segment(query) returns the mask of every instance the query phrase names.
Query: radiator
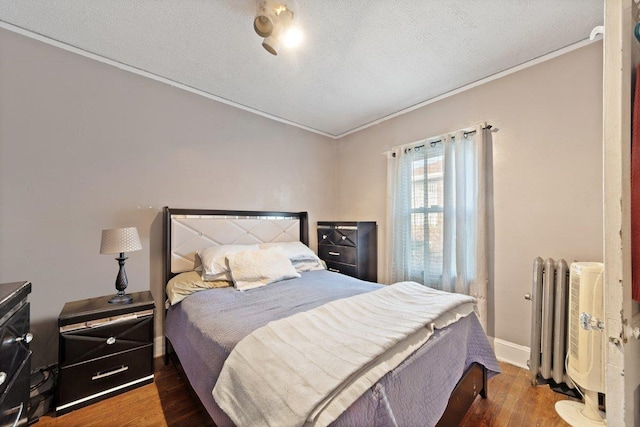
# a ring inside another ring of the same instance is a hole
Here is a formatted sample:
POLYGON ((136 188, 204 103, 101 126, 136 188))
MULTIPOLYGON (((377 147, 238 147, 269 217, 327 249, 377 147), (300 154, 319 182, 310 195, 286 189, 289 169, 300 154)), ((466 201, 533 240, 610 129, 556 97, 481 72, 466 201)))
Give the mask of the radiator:
POLYGON ((524 297, 532 301, 531 333, 529 366, 531 375, 531 384, 536 385, 549 382, 550 379, 557 384, 565 384, 570 388, 574 388, 573 382, 569 378, 565 369, 565 359, 569 344, 567 338, 568 312, 567 314, 568 298, 569 269, 565 260, 544 259, 537 257, 533 263, 532 293, 524 297))

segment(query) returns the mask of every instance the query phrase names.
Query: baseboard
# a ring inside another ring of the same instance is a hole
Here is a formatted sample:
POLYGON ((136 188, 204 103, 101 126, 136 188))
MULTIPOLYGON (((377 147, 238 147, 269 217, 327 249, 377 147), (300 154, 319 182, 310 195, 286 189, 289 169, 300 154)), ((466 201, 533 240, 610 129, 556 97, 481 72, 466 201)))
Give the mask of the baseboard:
POLYGON ((496 356, 498 360, 524 369, 529 369, 527 364, 530 356, 530 348, 496 338, 491 338, 496 356))

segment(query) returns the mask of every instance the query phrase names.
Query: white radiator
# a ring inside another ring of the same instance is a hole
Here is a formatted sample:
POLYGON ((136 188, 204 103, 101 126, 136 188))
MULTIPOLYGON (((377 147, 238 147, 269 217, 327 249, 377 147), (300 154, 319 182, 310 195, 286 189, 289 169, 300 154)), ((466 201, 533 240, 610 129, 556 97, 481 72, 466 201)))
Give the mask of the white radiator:
POLYGON ((531 383, 535 385, 553 380, 556 384, 566 384, 569 388, 574 388, 573 382, 569 378, 565 369, 565 360, 569 345, 567 338, 568 318, 569 269, 565 260, 544 259, 537 257, 533 263, 532 292, 524 297, 532 301, 531 333, 529 366, 531 374, 531 383))

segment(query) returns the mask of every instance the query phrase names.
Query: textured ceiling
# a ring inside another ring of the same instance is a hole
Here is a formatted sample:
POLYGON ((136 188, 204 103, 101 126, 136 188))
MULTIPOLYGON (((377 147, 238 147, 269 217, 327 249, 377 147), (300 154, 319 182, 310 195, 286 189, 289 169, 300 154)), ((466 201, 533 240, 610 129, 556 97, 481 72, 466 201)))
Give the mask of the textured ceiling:
POLYGON ((304 28, 305 40, 297 50, 283 51, 276 57, 266 53, 252 27, 255 0, 0 0, 0 21, 83 50, 185 85, 235 104, 332 136, 338 136, 440 95, 586 39, 593 27, 603 23, 603 0, 475 0, 459 1, 437 0, 298 0, 298 23, 304 28))

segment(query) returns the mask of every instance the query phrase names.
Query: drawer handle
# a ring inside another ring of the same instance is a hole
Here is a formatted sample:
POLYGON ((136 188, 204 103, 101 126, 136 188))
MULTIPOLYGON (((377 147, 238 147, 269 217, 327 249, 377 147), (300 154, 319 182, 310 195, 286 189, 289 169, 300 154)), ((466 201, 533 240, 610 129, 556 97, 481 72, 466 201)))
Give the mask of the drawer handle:
POLYGON ((109 337, 106 341, 106 344, 111 345, 115 343, 116 342, 116 338, 112 336, 113 337, 109 337))
POLYGON ((17 337, 16 340, 16 342, 24 341, 27 345, 28 344, 33 340, 33 336, 31 333, 27 333, 21 337, 17 337))
POLYGON ((128 370, 128 366, 124 365, 120 365, 122 366, 115 368, 111 370, 97 372, 92 378, 92 380, 96 380, 114 375, 128 370))
POLYGON ((346 236, 342 236, 342 240, 346 240, 347 237, 346 236))
POLYGON ((330 271, 339 273, 341 271, 338 269, 330 268, 329 266, 328 270, 330 271))
POLYGON ((340 256, 340 253, 336 252, 330 252, 332 251, 328 252, 329 255, 338 256, 340 256))
POLYGON ((0 385, 1 385, 6 381, 7 377, 7 376, 6 372, 0 372, 0 385))
POLYGON ((323 234, 322 237, 322 239, 326 239, 327 237, 328 236, 323 234))
POLYGON ((17 415, 15 421, 13 422, 12 427, 16 427, 18 424, 22 416, 22 413, 24 409, 24 402, 21 402, 19 407, 17 411, 17 415))

